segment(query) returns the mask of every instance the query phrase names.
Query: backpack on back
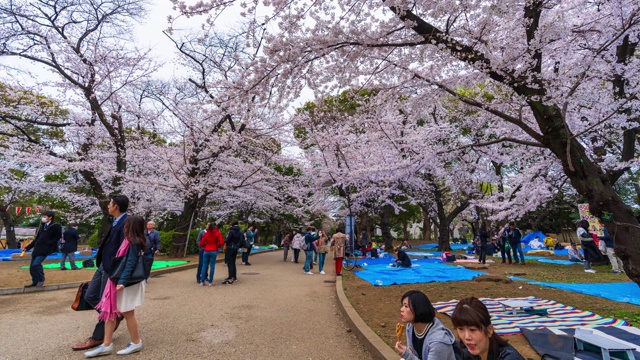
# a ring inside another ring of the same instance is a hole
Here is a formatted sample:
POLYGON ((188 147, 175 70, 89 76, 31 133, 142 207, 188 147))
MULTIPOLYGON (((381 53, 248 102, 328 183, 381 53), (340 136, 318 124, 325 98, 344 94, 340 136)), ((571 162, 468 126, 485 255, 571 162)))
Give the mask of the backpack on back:
POLYGON ((306 242, 306 236, 302 238, 302 241, 300 247, 301 249, 306 251, 308 247, 308 244, 306 242))

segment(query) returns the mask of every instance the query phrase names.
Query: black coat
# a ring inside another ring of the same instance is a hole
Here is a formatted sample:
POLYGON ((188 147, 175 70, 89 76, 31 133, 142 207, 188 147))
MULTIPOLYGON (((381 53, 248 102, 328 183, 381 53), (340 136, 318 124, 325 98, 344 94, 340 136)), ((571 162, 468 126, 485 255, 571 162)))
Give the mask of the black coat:
POLYGON ((42 226, 38 232, 36 239, 24 248, 29 251, 33 248, 32 257, 43 256, 47 256, 57 251, 57 245, 62 236, 62 225, 52 222, 47 226, 42 226))
POLYGON ((79 233, 74 227, 64 231, 62 236, 64 241, 61 250, 62 253, 67 253, 76 252, 79 239, 79 233))
POLYGON ((237 225, 232 227, 231 228, 226 239, 227 248, 234 249, 239 248, 241 247, 243 242, 244 242, 244 235, 240 229, 237 225))
POLYGON ((106 273, 110 273, 112 269, 111 268, 112 261, 116 254, 124 238, 124 224, 128 215, 124 214, 116 224, 117 225, 111 227, 105 238, 101 243, 96 258, 96 266, 99 267, 102 265, 103 269, 106 273))

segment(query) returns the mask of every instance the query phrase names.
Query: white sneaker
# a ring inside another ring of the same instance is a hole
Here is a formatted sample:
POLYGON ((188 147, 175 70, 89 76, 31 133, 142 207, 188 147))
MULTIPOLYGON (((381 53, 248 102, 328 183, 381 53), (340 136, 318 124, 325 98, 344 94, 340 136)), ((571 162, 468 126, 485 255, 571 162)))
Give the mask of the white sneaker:
POLYGON ((142 347, 142 340, 137 344, 135 344, 131 342, 129 342, 126 348, 121 350, 116 353, 119 355, 128 355, 137 352, 141 351, 142 347))
POLYGON ((313 275, 313 272, 312 272, 308 271, 310 272, 305 272, 306 275, 313 275))
POLYGON ((596 270, 590 269, 585 269, 584 271, 588 273, 596 273, 596 270))
POLYGON ((245 265, 247 263, 243 262, 242 261, 242 265, 245 265))
POLYGON ((91 358, 99 356, 108 355, 112 353, 113 351, 113 344, 107 347, 102 344, 92 350, 85 352, 84 355, 87 358, 91 358))
POLYGON ((326 273, 324 271, 320 271, 320 274, 324 275, 326 273))

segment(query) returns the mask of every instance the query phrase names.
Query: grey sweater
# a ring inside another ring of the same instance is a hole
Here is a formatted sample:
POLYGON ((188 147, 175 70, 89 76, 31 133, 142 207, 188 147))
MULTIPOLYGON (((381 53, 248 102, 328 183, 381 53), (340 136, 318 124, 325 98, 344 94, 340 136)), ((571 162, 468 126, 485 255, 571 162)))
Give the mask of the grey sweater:
POLYGON ((413 349, 412 339, 413 325, 409 323, 406 328, 407 348, 402 355, 402 359, 409 360, 455 360, 453 345, 455 341, 453 333, 436 318, 434 318, 433 324, 428 331, 425 337, 421 356, 418 356, 413 349))

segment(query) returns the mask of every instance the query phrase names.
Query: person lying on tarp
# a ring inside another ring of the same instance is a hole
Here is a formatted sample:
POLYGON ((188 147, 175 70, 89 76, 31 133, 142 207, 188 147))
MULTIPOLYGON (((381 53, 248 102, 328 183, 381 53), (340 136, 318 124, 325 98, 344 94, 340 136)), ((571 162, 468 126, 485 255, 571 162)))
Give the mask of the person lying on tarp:
POLYGON ((540 241, 539 237, 536 236, 531 242, 530 240, 529 246, 531 249, 536 250, 544 249, 545 247, 545 245, 540 241))
POLYGON ((401 267, 410 268, 412 264, 410 259, 406 253, 404 248, 400 247, 399 247, 395 249, 395 253, 397 257, 395 266, 397 267, 401 267))

